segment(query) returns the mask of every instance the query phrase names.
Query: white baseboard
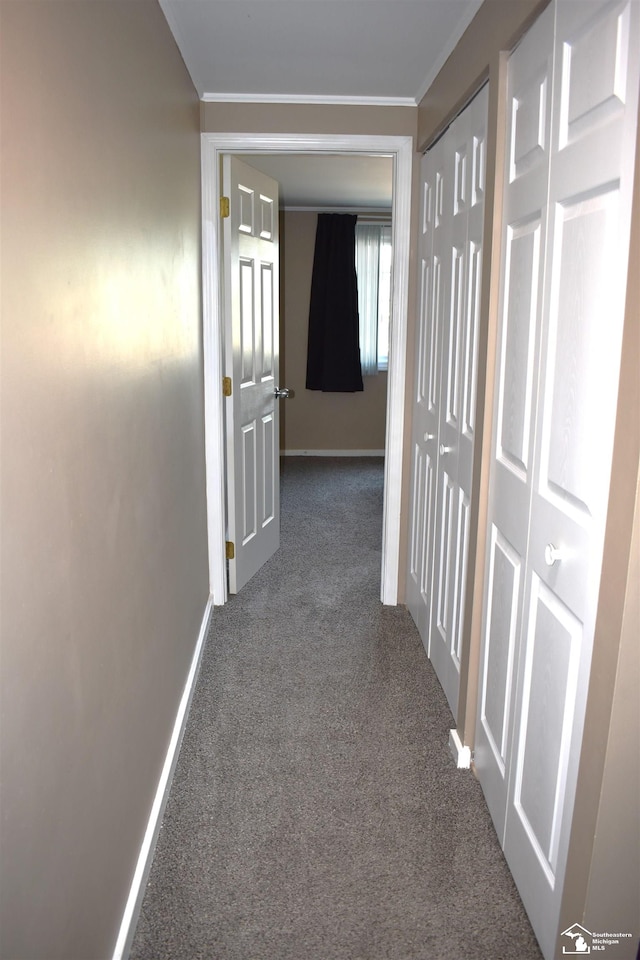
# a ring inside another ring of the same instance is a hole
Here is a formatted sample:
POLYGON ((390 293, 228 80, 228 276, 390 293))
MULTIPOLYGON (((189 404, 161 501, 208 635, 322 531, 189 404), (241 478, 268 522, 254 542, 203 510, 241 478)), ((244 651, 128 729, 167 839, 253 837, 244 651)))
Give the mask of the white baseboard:
POLYGON ((214 600, 210 597, 206 605, 194 654, 176 716, 170 741, 148 821, 114 951, 112 960, 126 960, 129 954, 140 912, 164 811, 168 798, 197 678, 214 600))
POLYGON ((469 747, 462 744, 457 730, 451 729, 449 735, 449 743, 450 749, 455 761, 458 769, 469 769, 471 764, 471 752, 469 747))
POLYGON ((356 450, 304 450, 285 450, 280 453, 286 457, 292 456, 299 457, 385 457, 385 449, 373 450, 364 450, 360 449, 356 450))

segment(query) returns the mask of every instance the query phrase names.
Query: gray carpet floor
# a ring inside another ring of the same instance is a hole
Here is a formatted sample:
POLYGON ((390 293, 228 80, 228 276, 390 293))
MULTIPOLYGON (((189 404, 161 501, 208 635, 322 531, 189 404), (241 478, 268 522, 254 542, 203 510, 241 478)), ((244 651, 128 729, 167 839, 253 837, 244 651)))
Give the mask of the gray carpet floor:
POLYGON ((447 746, 452 717, 407 609, 383 607, 379 601, 381 547, 382 461, 294 458, 284 461, 282 479, 282 530, 280 550, 239 594, 215 612, 131 954, 131 960, 479 960, 541 960, 539 950, 500 849, 478 782, 470 771, 457 771, 447 746))

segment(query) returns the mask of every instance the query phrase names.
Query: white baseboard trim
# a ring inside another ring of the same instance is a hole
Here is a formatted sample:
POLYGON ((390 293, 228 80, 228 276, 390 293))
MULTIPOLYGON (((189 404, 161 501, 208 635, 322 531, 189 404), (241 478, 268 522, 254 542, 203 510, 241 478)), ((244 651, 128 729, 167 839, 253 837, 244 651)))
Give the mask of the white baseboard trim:
POLYGON ((462 744, 457 730, 451 729, 449 735, 449 746, 458 769, 469 769, 471 764, 471 752, 469 747, 462 744))
POLYGON ((385 457, 385 449, 373 450, 346 450, 342 449, 338 450, 285 450, 280 453, 286 457, 292 456, 299 457, 385 457))
POLYGON ((206 605, 194 654, 176 716, 172 733, 138 858, 113 955, 113 960, 124 960, 128 957, 140 912, 164 811, 168 798, 197 678, 213 606, 213 600, 211 596, 206 605))

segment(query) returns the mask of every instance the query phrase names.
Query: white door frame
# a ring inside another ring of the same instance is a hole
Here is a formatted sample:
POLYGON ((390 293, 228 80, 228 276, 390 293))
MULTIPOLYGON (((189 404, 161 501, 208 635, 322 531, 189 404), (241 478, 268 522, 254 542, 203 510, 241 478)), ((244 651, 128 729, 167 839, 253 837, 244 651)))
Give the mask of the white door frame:
POLYGON ((221 174, 220 159, 223 154, 359 154, 391 157, 393 161, 393 286, 388 379, 385 453, 381 596, 383 604, 396 605, 398 600, 403 443, 404 437, 406 358, 413 146, 413 138, 395 136, 234 134, 202 133, 202 208, 203 324, 206 486, 210 592, 215 606, 227 601, 225 546, 225 485, 224 416, 222 388, 223 364, 223 322, 219 252, 221 248, 220 209, 221 174))

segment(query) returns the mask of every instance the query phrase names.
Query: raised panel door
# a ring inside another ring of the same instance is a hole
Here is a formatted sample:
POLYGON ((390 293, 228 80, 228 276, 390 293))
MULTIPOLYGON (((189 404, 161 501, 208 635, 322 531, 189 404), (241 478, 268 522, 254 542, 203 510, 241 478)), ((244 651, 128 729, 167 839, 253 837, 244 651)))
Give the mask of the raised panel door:
POLYGON ((458 707, 461 647, 468 551, 477 379, 477 352, 484 211, 484 180, 488 93, 486 85, 456 119, 445 136, 446 166, 450 171, 451 188, 444 195, 447 230, 443 233, 442 264, 445 280, 442 316, 442 369, 438 426, 438 443, 435 476, 436 512, 433 594, 429 654, 455 718, 458 707))
POLYGON ((532 488, 539 344, 543 293, 551 123, 554 17, 554 6, 547 8, 525 36, 509 63, 507 90, 508 121, 503 195, 500 311, 498 331, 488 519, 489 527, 483 613, 479 709, 474 752, 475 765, 499 838, 503 842, 507 810, 517 665, 523 618, 525 569, 529 537, 529 518, 532 488))
POLYGON ((224 220, 224 226, 225 372, 232 380, 232 392, 226 403, 227 539, 234 544, 234 554, 228 565, 230 593, 237 593, 279 546, 279 413, 275 394, 278 372, 278 184, 236 158, 227 156, 223 163, 223 188, 230 201, 230 216, 224 220))
POLYGON ((559 3, 557 9, 548 205, 549 212, 531 496, 529 544, 525 577, 525 617, 515 699, 515 721, 504 851, 545 955, 553 956, 578 771, 598 597, 615 420, 627 270, 640 56, 640 7, 634 0, 627 2, 559 3))
POLYGON ((428 652, 431 611, 435 525, 435 503, 434 490, 437 447, 441 368, 441 338, 443 299, 442 280, 442 235, 444 227, 444 193, 447 180, 441 143, 422 159, 421 174, 420 281, 419 310, 412 434, 413 468, 408 588, 407 603, 428 652))

